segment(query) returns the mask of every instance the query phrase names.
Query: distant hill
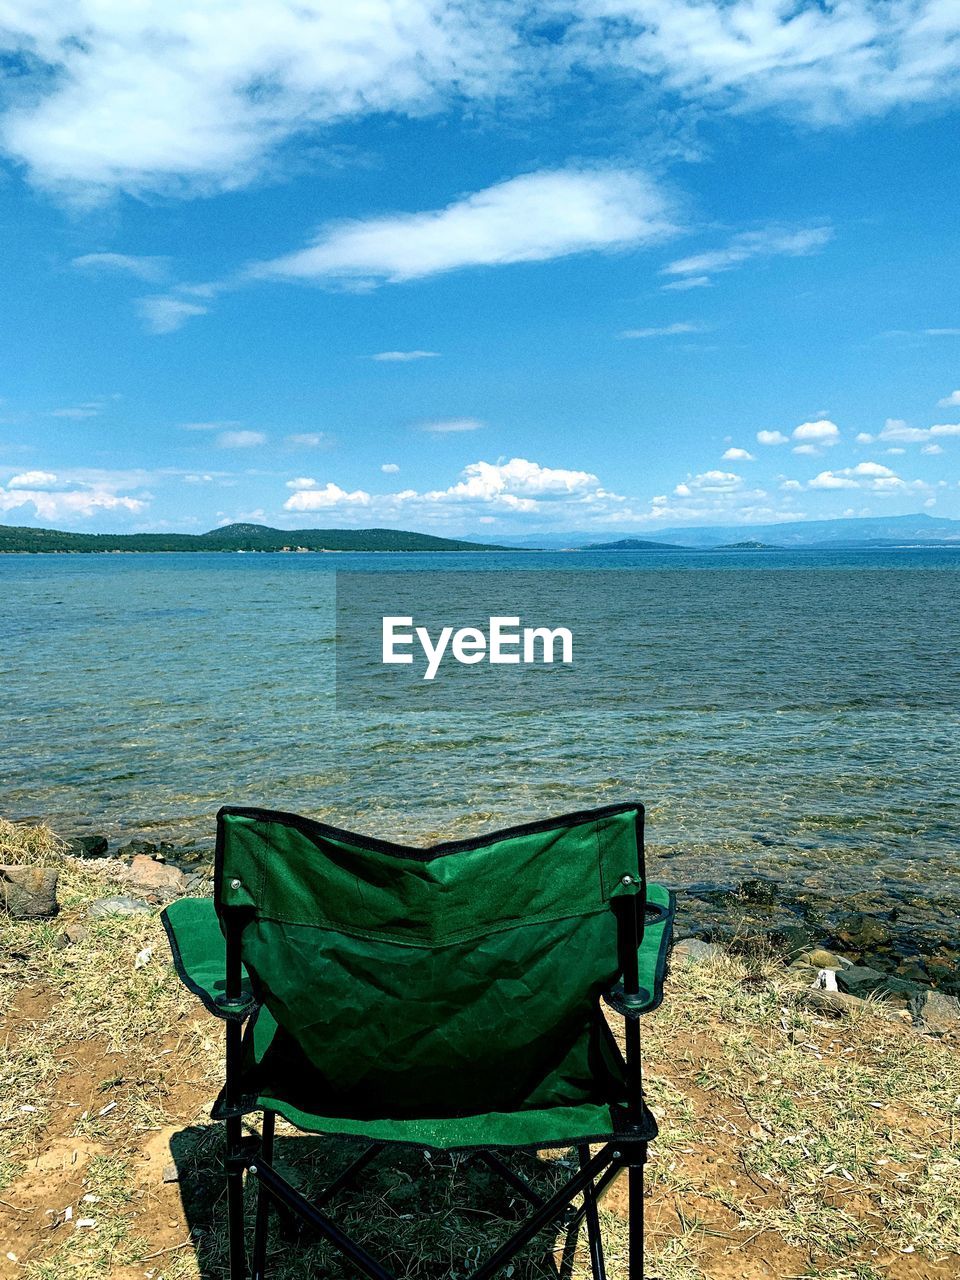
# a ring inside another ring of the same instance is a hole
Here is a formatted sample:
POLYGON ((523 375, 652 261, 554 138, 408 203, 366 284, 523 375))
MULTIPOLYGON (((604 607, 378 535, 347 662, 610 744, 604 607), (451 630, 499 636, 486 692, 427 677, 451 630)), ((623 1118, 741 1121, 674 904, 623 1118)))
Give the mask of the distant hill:
MULTIPOLYGON (((644 529, 641 534, 654 534, 658 545, 678 545, 691 549, 716 548, 746 541, 772 544, 778 549, 813 547, 883 547, 921 545, 960 545, 960 520, 919 513, 905 516, 849 517, 820 520, 801 520, 759 525, 660 527, 644 529)), ((574 549, 607 545, 612 540, 627 540, 638 535, 636 530, 604 530, 606 543, 598 544, 599 531, 579 529, 503 536, 501 541, 513 548, 574 549)))
POLYGON ((578 549, 585 550, 647 550, 668 551, 683 550, 684 548, 671 544, 629 537, 615 541, 604 543, 593 543, 578 549))
POLYGON ((753 540, 748 540, 725 544, 721 544, 710 549, 720 551, 726 551, 730 550, 739 551, 749 550, 753 551, 766 550, 774 550, 779 549, 775 545, 753 540))
POLYGON ((373 552, 486 551, 504 549, 498 546, 391 529, 315 529, 281 530, 257 524, 236 523, 201 534, 94 534, 0 525, 0 552, 60 553, 175 552, 235 552, 360 551, 373 552))

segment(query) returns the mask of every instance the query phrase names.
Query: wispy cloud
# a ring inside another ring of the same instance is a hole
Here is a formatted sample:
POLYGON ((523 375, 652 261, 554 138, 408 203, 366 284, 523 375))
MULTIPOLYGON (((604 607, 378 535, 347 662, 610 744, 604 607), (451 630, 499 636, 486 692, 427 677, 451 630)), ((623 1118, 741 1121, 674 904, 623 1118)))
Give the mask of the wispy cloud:
POLYGON ((644 100, 714 111, 775 111, 823 127, 878 116, 905 105, 946 106, 960 96, 960 15, 947 0, 851 0, 827 6, 807 0, 788 6, 752 0, 580 0, 543 10, 563 16, 548 41, 535 31, 530 6, 515 0, 473 7, 444 0, 379 0, 363 5, 333 5, 311 0, 230 0, 217 21, 199 20, 196 4, 132 6, 122 0, 84 0, 58 5, 12 0, 4 8, 2 47, 22 68, 10 84, 1 140, 7 155, 39 185, 89 199, 115 192, 191 194, 237 189, 280 167, 279 156, 292 137, 369 115, 437 113, 455 105, 500 101, 533 108, 568 80, 586 73, 596 82, 635 83, 644 100))
POLYGON ((57 408, 51 411, 51 416, 56 418, 80 420, 97 416, 102 412, 103 404, 98 401, 93 401, 80 405, 57 408))
POLYGON ((345 282, 363 286, 410 281, 462 268, 542 261, 589 251, 627 249, 657 241, 674 231, 669 201, 653 180, 638 172, 612 169, 582 170, 569 169, 524 174, 458 200, 441 209, 341 223, 323 228, 309 247, 247 268, 251 278, 323 282, 345 282))
POLYGON ((296 448, 321 449, 333 447, 333 439, 328 433, 321 431, 317 432, 300 432, 287 435, 285 439, 288 444, 296 448))
POLYGON ((753 259, 774 256, 800 257, 815 253, 829 242, 834 232, 828 225, 810 228, 792 229, 777 227, 748 231, 737 234, 723 248, 675 260, 662 268, 661 274, 691 278, 701 284, 708 283, 710 275, 731 270, 753 259))
POLYGON ((180 329, 190 318, 206 314, 209 310, 206 306, 171 295, 152 295, 138 299, 137 306, 148 332, 159 335, 171 333, 180 329))
POLYGON ((907 444, 928 442, 937 438, 960 437, 960 423, 935 424, 928 428, 916 428, 899 419, 887 419, 881 431, 875 434, 863 432, 857 435, 856 439, 859 444, 870 444, 876 441, 902 443, 907 444))
POLYGON ((405 363, 438 357, 440 353, 433 351, 416 349, 418 350, 401 351, 399 350, 379 352, 370 357, 373 361, 388 363, 405 363))
POLYGON ((89 253, 72 259, 71 264, 75 268, 104 274, 109 273, 131 276, 141 280, 154 282, 163 280, 168 273, 169 259, 163 256, 148 256, 108 253, 89 253))
POLYGON ((220 448, 233 449, 244 449, 262 446, 268 441, 265 433, 252 430, 228 430, 220 433, 216 438, 216 443, 220 448))
POLYGON ((472 418, 451 418, 423 423, 420 429, 426 432, 436 434, 455 434, 476 431, 484 426, 482 421, 472 418))
POLYGON ((664 326, 633 329, 628 329, 620 332, 618 336, 623 339, 642 339, 698 333, 703 331, 701 326, 686 322, 678 322, 664 326))

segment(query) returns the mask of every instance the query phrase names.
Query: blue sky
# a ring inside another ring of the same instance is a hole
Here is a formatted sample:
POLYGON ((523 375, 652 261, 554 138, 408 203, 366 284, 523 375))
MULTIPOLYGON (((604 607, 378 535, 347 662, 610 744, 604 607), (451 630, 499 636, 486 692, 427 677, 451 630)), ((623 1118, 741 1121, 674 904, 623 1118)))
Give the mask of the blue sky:
POLYGON ((0 350, 0 519, 8 523, 99 530, 202 530, 237 519, 287 526, 387 526, 484 536, 568 529, 654 533, 660 527, 918 512, 960 518, 960 217, 960 10, 954 0, 846 0, 845 4, 728 0, 591 0, 473 5, 439 0, 369 0, 368 4, 86 0, 57 5, 9 0, 2 7, 0 350))

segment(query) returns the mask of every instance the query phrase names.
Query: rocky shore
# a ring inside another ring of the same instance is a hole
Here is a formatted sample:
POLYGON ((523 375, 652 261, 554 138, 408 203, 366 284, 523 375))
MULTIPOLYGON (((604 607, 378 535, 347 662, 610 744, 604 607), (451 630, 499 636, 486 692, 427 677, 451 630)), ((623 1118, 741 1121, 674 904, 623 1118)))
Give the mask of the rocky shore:
MULTIPOLYGON (((853 1012, 866 1001, 878 1003, 888 1015, 936 1032, 960 1027, 960 925, 956 920, 920 922, 903 919, 898 909, 872 901, 869 892, 835 901, 814 893, 790 896, 773 879, 751 878, 727 887, 693 885, 681 891, 673 955, 695 959, 724 952, 734 955, 772 954, 808 980, 811 1005, 835 1013, 853 1012)), ((180 896, 210 893, 213 871, 213 848, 199 841, 157 842, 141 837, 111 842, 103 833, 92 831, 64 836, 58 841, 63 855, 112 867, 113 888, 123 889, 88 905, 90 918, 148 913, 180 896)), ((57 869, 18 860, 18 865, 0 867, 0 908, 16 918, 33 919, 57 915, 57 869)))

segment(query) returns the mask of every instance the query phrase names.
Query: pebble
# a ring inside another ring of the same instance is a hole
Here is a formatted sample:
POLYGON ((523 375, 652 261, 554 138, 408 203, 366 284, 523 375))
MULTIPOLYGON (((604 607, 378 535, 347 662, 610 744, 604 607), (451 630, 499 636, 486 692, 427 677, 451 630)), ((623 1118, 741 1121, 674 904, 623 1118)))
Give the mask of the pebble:
POLYGON ((131 916, 152 913, 152 908, 142 901, 129 896, 119 895, 96 900, 88 906, 87 915, 91 918, 106 918, 114 916, 131 916))

